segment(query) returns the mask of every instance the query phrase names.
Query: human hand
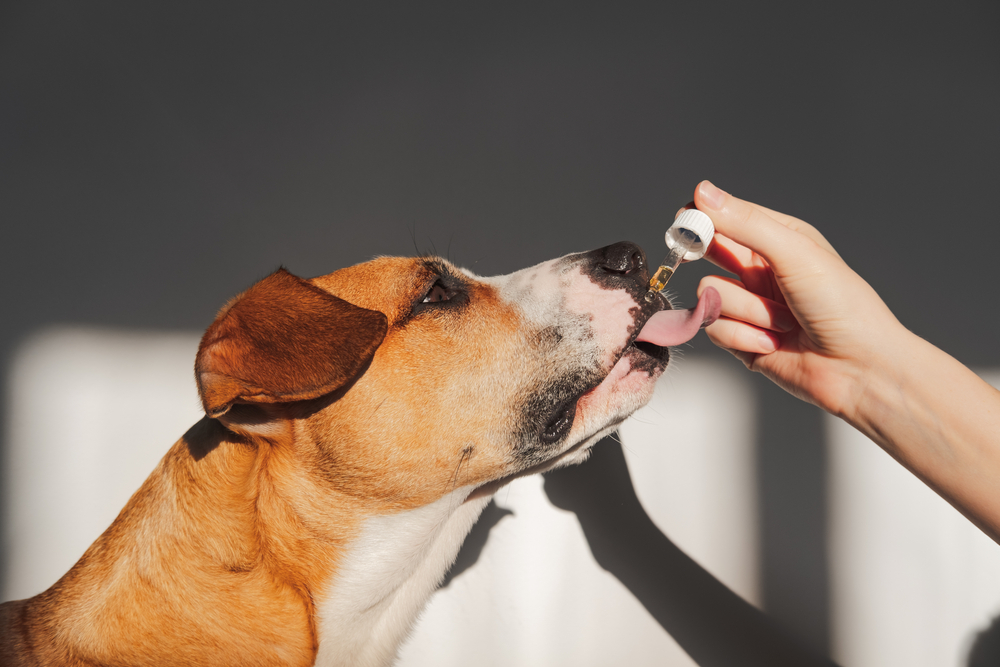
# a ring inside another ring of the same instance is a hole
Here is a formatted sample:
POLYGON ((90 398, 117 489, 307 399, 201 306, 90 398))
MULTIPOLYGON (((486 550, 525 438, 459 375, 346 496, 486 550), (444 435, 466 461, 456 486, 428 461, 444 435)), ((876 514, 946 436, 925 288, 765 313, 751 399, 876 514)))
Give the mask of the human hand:
POLYGON ((736 198, 703 181, 696 189, 694 205, 712 218, 717 232, 706 258, 737 277, 707 276, 700 282, 698 294, 712 286, 722 295, 722 317, 705 329, 711 340, 740 359, 749 369, 760 372, 794 395, 839 416, 850 416, 872 369, 877 367, 892 353, 894 343, 909 335, 870 285, 849 268, 823 236, 810 225, 798 219, 736 198))

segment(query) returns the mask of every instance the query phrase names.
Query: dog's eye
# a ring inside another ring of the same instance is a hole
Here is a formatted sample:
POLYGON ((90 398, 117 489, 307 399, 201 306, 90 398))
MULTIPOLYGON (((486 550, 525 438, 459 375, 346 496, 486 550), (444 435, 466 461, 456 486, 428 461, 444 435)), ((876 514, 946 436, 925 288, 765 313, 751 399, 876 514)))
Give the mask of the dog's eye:
POLYGON ((461 280, 449 275, 439 275, 423 295, 417 297, 412 307, 412 314, 416 315, 422 312, 432 312, 440 315, 447 311, 459 308, 468 302, 468 295, 465 285, 461 280))
POLYGON ((452 293, 441 281, 436 281, 422 301, 422 303, 435 303, 447 301, 451 299, 452 293))

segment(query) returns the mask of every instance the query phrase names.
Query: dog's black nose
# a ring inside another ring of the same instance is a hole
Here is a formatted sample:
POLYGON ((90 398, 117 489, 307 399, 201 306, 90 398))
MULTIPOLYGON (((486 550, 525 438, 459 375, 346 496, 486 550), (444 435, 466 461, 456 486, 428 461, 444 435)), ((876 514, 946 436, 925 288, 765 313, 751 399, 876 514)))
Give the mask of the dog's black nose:
POLYGON ((647 290, 649 280, 645 255, 640 247, 630 242, 620 242, 585 253, 588 266, 585 270, 594 282, 611 289, 625 288, 635 292, 647 290))
POLYGON ((628 275, 638 270, 643 270, 646 265, 644 253, 637 245, 629 242, 619 242, 596 251, 603 252, 604 257, 598 264, 599 269, 611 274, 628 275))

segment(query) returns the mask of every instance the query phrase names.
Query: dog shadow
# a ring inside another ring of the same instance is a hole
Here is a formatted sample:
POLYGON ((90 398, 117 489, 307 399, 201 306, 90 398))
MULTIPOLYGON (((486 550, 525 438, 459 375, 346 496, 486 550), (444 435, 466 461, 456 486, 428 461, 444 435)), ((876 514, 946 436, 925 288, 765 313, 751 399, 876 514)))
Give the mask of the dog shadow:
MULTIPOLYGON (((594 558, 600 566, 618 578, 644 607, 700 667, 758 666, 835 667, 835 663, 808 650, 783 631, 768 616, 737 595, 676 546, 654 525, 637 498, 620 444, 608 437, 596 444, 588 462, 545 473, 544 489, 553 505, 576 514, 594 558)), ((474 563, 485 544, 490 529, 509 512, 491 503, 467 540, 447 581, 474 563)))

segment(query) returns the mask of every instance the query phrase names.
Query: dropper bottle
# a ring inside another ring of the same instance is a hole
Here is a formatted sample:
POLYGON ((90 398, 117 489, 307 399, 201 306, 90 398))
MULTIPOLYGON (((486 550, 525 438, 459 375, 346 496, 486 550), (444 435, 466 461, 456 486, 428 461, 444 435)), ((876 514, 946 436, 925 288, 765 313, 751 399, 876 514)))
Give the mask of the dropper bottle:
POLYGON ((662 292, 670 279, 682 261, 691 261, 699 259, 704 256, 714 236, 714 225, 708 215, 696 209, 686 209, 678 216, 665 235, 665 241, 669 251, 650 281, 650 286, 645 298, 651 302, 658 292, 662 292))

